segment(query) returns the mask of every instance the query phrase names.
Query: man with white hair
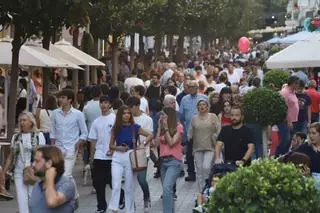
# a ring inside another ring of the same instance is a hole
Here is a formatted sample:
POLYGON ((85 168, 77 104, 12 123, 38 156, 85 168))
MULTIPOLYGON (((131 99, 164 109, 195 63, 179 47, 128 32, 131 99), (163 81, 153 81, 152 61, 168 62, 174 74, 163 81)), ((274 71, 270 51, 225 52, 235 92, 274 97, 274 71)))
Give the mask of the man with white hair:
POLYGON ((172 62, 170 63, 165 67, 167 68, 165 72, 163 74, 160 79, 160 84, 163 86, 165 86, 169 78, 171 78, 174 73, 174 71, 173 70, 177 68, 176 64, 172 62))

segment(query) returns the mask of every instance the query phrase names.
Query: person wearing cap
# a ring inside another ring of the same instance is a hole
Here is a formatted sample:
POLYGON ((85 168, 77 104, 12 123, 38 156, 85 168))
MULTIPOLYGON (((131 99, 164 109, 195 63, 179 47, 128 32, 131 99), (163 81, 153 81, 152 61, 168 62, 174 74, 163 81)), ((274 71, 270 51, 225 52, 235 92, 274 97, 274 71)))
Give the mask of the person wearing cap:
MULTIPOLYGON (((102 95, 99 100, 99 104, 101 112, 101 115, 93 121, 90 130, 89 134, 88 139, 91 143, 91 147, 92 153, 90 160, 90 164, 92 168, 92 175, 93 185, 96 191, 97 203, 97 208, 96 213, 101 213, 106 212, 107 206, 105 189, 107 184, 111 185, 111 168, 112 158, 111 153, 109 149, 111 133, 116 117, 114 113, 109 109, 111 108, 110 99, 107 95, 102 95)), ((119 199, 123 201, 124 191, 122 189, 121 198, 119 199)))

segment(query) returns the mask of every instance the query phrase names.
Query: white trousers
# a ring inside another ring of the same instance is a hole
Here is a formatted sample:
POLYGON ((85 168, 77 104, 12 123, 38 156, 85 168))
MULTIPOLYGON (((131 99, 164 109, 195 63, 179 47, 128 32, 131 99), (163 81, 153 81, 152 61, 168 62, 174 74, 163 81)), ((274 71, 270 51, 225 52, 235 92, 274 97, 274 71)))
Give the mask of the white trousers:
POLYGON ((136 175, 137 174, 133 173, 129 156, 129 153, 132 151, 128 151, 124 153, 120 152, 114 152, 112 159, 111 169, 112 175, 112 194, 110 202, 108 207, 109 209, 114 211, 118 211, 119 205, 120 194, 122 177, 124 177, 125 181, 125 203, 126 213, 134 213, 134 205, 135 183, 136 175))
POLYGON ((15 175, 14 180, 16 191, 19 213, 29 213, 29 205, 28 207, 29 200, 31 197, 32 190, 32 186, 30 185, 25 185, 23 182, 23 176, 17 175, 15 175))
POLYGON ((77 187, 77 186, 74 179, 72 175, 73 169, 76 161, 77 155, 78 152, 70 151, 69 152, 68 150, 63 153, 64 155, 64 161, 65 171, 63 175, 67 177, 71 178, 75 186, 75 198, 76 200, 79 196, 79 193, 77 187))
POLYGON ((194 153, 195 166, 196 172, 196 178, 197 188, 198 192, 202 192, 203 188, 205 185, 205 181, 209 176, 213 159, 214 153, 211 151, 198 151, 194 153))

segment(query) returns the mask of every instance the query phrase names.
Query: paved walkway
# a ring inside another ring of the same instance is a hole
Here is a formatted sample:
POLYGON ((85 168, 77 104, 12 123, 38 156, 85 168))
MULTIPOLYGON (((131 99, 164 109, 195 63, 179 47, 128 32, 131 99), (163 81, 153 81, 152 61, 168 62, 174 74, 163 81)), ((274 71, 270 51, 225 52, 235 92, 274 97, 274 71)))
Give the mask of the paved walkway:
MULTIPOLYGON (((195 182, 185 182, 183 178, 179 178, 177 182, 177 194, 178 198, 175 203, 176 207, 176 213, 191 213, 194 205, 196 186, 195 182)), ((79 204, 79 209, 76 213, 94 213, 96 209, 96 196, 91 194, 91 186, 83 186, 82 170, 80 161, 76 166, 74 172, 80 195, 79 204)), ((162 187, 159 179, 154 179, 153 177, 154 167, 150 164, 148 168, 148 174, 147 179, 149 184, 151 196, 151 205, 152 205, 150 213, 162 213, 162 201, 160 197, 162 193, 162 187)), ((0 213, 17 213, 17 204, 15 200, 8 202, 0 201, 0 213)), ((140 187, 137 183, 136 192, 136 196, 135 200, 136 204, 136 213, 143 213, 143 195, 140 187)), ((109 200, 111 195, 111 190, 107 185, 107 201, 109 200)), ((120 211, 121 213, 126 211, 120 211)))

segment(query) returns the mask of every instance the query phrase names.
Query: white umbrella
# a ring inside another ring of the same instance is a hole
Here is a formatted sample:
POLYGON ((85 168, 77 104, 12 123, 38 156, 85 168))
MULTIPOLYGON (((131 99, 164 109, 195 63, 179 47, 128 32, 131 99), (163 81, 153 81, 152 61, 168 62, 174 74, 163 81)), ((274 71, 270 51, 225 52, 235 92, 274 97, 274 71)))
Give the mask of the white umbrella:
POLYGON ((306 39, 312 35, 312 33, 307 31, 302 31, 297 33, 296 33, 288 36, 282 39, 281 40, 281 44, 293 44, 299 41, 302 41, 306 39))
POLYGON ((65 59, 72 62, 73 63, 78 65, 89 66, 105 66, 105 64, 96 59, 73 46, 69 43, 64 40, 62 40, 52 45, 50 45, 50 52, 57 56, 65 59))
POLYGON ((278 37, 274 37, 274 38, 267 40, 266 43, 273 44, 280 44, 282 39, 283 38, 278 37))
POLYGON ((316 67, 320 67, 320 56, 319 52, 320 46, 320 33, 314 32, 309 39, 302 41, 296 43, 273 55, 269 58, 266 62, 267 67, 271 69, 276 68, 295 68, 316 67))
MULTIPOLYGON (((56 57, 47 50, 46 50, 40 46, 33 44, 26 44, 21 46, 19 57, 19 65, 24 66, 44 67, 53 68, 64 68, 79 69, 83 70, 82 68, 72 63, 62 59, 56 57)), ((0 40, 0 65, 12 65, 12 46, 11 39, 7 39, 0 40)))

